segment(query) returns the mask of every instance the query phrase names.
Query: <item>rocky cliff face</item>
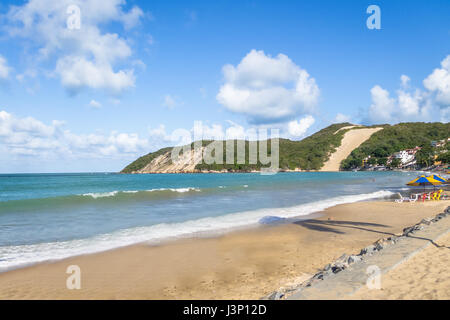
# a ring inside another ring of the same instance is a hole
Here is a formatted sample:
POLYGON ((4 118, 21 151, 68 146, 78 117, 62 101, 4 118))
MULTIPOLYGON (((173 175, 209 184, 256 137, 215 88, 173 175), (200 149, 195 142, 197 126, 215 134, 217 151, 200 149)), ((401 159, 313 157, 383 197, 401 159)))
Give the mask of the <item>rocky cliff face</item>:
POLYGON ((181 155, 174 161, 172 161, 172 156, 171 151, 168 151, 152 160, 152 161, 143 168, 137 171, 132 172, 135 173, 185 173, 200 172, 195 169, 196 165, 200 163, 202 159, 202 155, 205 148, 201 146, 200 150, 193 149, 189 152, 179 154, 181 155))

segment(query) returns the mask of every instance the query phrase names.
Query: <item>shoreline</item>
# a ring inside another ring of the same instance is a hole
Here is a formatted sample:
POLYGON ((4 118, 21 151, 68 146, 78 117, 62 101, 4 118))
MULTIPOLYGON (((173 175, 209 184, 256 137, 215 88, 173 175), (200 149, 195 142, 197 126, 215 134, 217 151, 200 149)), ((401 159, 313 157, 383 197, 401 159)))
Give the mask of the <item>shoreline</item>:
POLYGON ((43 263, 50 263, 85 255, 90 255, 129 247, 142 245, 147 246, 162 245, 180 240, 210 238, 215 238, 236 232, 254 230, 270 227, 276 225, 285 225, 297 221, 314 218, 323 214, 324 211, 337 205, 348 204, 364 201, 380 201, 392 197, 394 193, 384 190, 374 192, 341 196, 301 204, 288 207, 264 208, 247 211, 234 212, 222 216, 212 217, 207 217, 170 224, 159 224, 137 228, 125 229, 110 233, 96 235, 92 237, 65 241, 33 244, 16 247, 22 249, 23 255, 14 257, 21 259, 12 265, 5 266, 0 262, 0 274, 14 270, 30 267, 43 263), (108 242, 105 237, 109 238, 108 242))
POLYGON ((46 262, 26 267, 0 273, 0 299, 258 299, 282 286, 303 281, 305 277, 315 272, 325 264, 336 259, 344 252, 354 252, 378 239, 382 234, 400 232, 405 227, 437 213, 448 205, 448 201, 407 204, 398 204, 391 202, 376 201, 372 202, 358 202, 334 206, 323 211, 321 217, 305 220, 292 219, 288 224, 262 226, 254 229, 239 230, 217 236, 174 240, 169 243, 152 245, 138 244, 102 252, 83 255, 52 262, 46 262), (68 290, 65 285, 68 276, 65 272, 67 267, 74 264, 80 266, 82 273, 82 290, 68 290))

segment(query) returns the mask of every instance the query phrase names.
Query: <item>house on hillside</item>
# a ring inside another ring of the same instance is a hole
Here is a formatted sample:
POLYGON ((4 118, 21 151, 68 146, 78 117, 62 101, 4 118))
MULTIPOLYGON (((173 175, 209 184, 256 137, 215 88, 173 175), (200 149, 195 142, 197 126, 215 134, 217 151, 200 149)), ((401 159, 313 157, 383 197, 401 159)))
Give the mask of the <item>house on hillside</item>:
POLYGON ((446 138, 448 139, 444 139, 439 141, 431 141, 431 146, 436 148, 443 147, 446 143, 446 142, 450 141, 450 138, 446 138))
POLYGON ((395 153, 394 154, 394 158, 399 159, 402 165, 412 161, 415 159, 414 155, 410 153, 405 150, 402 150, 402 151, 395 153))
POLYGON ((415 164, 415 156, 418 151, 421 150, 421 147, 416 146, 415 148, 403 150, 398 152, 394 153, 392 158, 396 158, 399 159, 402 165, 407 165, 405 164, 411 165, 413 161, 415 164))

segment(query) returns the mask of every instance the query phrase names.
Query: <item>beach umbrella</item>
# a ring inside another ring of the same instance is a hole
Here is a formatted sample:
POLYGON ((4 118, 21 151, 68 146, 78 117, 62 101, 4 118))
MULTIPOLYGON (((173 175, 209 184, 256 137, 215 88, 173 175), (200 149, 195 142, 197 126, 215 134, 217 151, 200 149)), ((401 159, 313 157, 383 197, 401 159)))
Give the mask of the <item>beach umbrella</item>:
POLYGON ((441 182, 443 183, 447 183, 448 181, 444 178, 436 174, 432 175, 428 176, 428 177, 441 182))
POLYGON ((427 177, 424 175, 421 176, 407 183, 408 186, 424 186, 424 190, 425 190, 425 186, 430 185, 436 186, 437 185, 441 185, 443 182, 436 180, 435 179, 431 177, 427 177))

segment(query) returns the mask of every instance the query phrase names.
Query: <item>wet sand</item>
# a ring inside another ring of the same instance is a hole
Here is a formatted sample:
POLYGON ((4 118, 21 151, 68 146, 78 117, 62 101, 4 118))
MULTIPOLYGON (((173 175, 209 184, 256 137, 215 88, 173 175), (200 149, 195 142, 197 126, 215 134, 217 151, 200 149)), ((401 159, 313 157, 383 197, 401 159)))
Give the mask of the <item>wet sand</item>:
POLYGON ((360 249, 389 234, 400 233, 404 227, 412 225, 424 218, 440 213, 449 205, 449 201, 418 203, 364 202, 342 205, 327 209, 320 218, 275 226, 266 226, 253 229, 237 231, 213 238, 202 238, 182 239, 159 245, 138 245, 100 253, 75 257, 55 262, 41 264, 0 274, 0 299, 257 299, 283 286, 298 282, 344 253, 357 253, 360 249), (71 265, 78 265, 81 269, 81 290, 68 290, 66 286, 66 268, 71 265))

